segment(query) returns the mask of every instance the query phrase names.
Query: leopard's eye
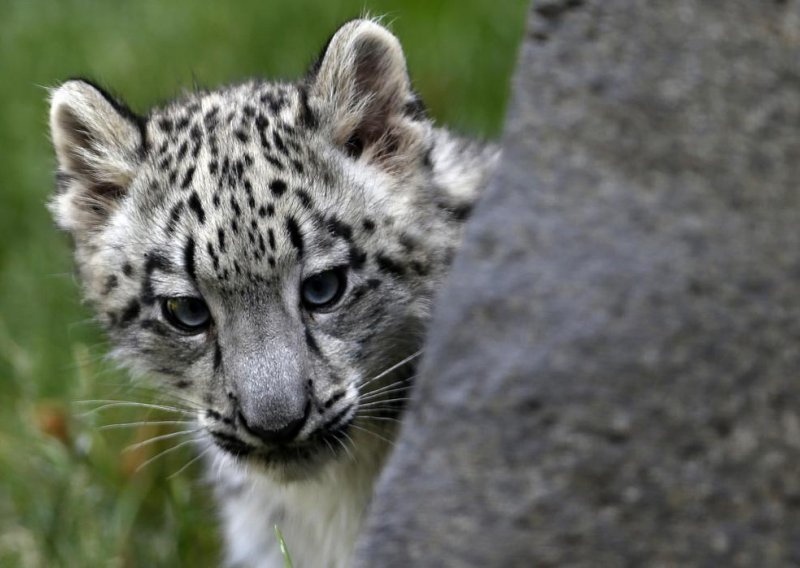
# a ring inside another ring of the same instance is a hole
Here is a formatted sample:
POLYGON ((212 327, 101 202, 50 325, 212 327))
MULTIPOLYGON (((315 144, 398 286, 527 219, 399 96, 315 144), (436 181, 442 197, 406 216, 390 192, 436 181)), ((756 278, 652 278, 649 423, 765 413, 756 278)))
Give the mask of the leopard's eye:
POLYGON ((162 311, 165 318, 170 324, 184 332, 193 333, 198 333, 207 328, 211 321, 210 313, 206 304, 202 299, 193 297, 176 297, 165 299, 162 304, 162 311))
POLYGON ((344 271, 341 267, 325 271, 305 279, 302 285, 301 292, 302 300, 307 309, 318 309, 328 307, 340 299, 346 286, 346 281, 344 271))

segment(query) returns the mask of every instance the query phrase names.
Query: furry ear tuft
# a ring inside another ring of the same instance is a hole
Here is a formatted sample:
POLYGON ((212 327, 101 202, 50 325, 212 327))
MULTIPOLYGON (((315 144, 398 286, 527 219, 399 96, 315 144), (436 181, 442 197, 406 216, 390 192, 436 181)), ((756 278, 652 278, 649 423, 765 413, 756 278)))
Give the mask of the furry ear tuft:
POLYGON ((73 232, 90 231, 100 227, 125 193, 136 172, 144 145, 143 119, 135 115, 124 105, 96 86, 84 80, 70 80, 52 92, 50 114, 50 132, 58 162, 57 193, 49 206, 60 228, 73 232))
POLYGON ((420 109, 421 104, 411 88, 404 55, 398 39, 385 28, 370 20, 354 20, 343 25, 332 37, 319 60, 312 68, 310 75, 310 94, 326 108, 326 113, 333 116, 333 139, 350 156, 358 157, 364 152, 370 157, 379 159, 390 158, 407 148, 408 125, 402 124, 404 118, 419 118, 419 114, 409 113, 408 108, 420 109))

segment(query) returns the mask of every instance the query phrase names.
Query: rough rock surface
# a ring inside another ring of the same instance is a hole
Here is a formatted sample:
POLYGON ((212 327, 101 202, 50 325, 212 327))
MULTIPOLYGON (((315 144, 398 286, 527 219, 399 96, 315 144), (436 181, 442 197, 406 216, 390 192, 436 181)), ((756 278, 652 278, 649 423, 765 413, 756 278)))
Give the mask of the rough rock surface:
POLYGON ((534 1, 507 123, 502 166, 472 219, 467 241, 439 303, 417 389, 396 450, 381 481, 359 553, 360 567, 454 566, 770 566, 800 564, 800 1, 616 0, 534 1))

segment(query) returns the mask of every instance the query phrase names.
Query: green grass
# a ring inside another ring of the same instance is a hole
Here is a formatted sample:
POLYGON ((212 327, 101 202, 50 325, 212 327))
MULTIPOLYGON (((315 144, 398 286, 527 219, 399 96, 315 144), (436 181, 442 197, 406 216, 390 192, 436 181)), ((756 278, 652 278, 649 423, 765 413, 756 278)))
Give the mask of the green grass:
POLYGON ((437 120, 467 133, 491 138, 499 131, 525 8, 526 0, 394 1, 295 0, 282 2, 262 0, 227 2, 170 1, 4 0, 0 22, 0 321, 0 566, 216 566, 219 560, 214 507, 196 464, 169 478, 193 457, 190 451, 174 452, 136 473, 135 468, 175 440, 123 454, 125 445, 168 430, 154 427, 100 432, 99 425, 143 419, 143 412, 110 410, 85 417, 72 401, 101 398, 147 399, 143 393, 125 389, 126 377, 103 362, 104 344, 79 296, 72 272, 67 239, 54 231, 44 206, 51 188, 54 165, 46 133, 46 88, 72 76, 91 76, 124 97, 139 112, 193 84, 209 86, 254 75, 290 78, 301 74, 338 23, 364 13, 383 15, 404 44, 415 85, 437 120))

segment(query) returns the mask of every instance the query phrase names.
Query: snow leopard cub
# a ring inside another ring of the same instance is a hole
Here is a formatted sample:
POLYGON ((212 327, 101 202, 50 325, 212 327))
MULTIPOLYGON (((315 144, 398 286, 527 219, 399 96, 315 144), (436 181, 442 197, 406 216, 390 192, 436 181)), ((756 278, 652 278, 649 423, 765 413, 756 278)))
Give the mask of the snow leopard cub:
POLYGON ((411 86, 401 45, 389 31, 372 21, 356 19, 339 28, 305 78, 295 83, 251 81, 214 90, 191 92, 141 117, 91 82, 70 80, 52 92, 50 127, 58 162, 57 189, 50 206, 58 225, 73 236, 77 266, 85 295, 114 344, 113 355, 136 371, 156 376, 163 388, 191 401, 203 435, 209 475, 216 487, 226 537, 227 563, 239 566, 283 566, 272 526, 280 526, 297 567, 347 566, 372 489, 394 431, 415 360, 395 366, 419 351, 435 295, 461 237, 462 225, 496 158, 494 149, 461 140, 433 125, 411 86))

